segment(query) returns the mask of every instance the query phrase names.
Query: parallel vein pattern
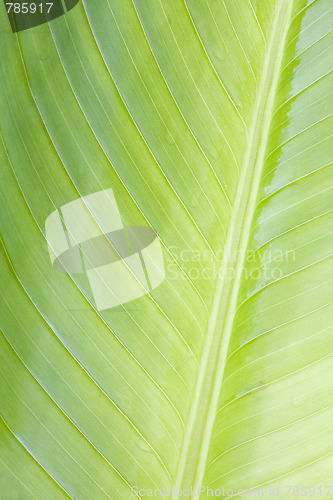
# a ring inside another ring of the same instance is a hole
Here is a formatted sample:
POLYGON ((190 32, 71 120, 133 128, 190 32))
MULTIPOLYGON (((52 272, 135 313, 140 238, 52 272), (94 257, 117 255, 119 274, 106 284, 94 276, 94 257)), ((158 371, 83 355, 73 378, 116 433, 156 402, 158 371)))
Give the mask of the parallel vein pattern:
POLYGON ((1 175, 0 198, 1 257, 0 314, 0 499, 39 499, 120 500, 133 498, 131 488, 195 487, 199 485, 231 490, 236 498, 240 488, 263 488, 263 498, 270 498, 269 488, 281 488, 279 497, 293 498, 286 485, 314 487, 314 496, 320 498, 319 488, 333 482, 332 386, 333 382, 333 208, 332 204, 333 126, 333 10, 330 0, 81 0, 73 10, 49 23, 13 34, 3 4, 0 13, 2 45, 0 63, 0 155, 1 175), (161 239, 167 279, 150 294, 110 310, 97 311, 86 275, 56 273, 49 262, 44 223, 50 213, 72 200, 112 187, 125 226, 151 225, 161 239))

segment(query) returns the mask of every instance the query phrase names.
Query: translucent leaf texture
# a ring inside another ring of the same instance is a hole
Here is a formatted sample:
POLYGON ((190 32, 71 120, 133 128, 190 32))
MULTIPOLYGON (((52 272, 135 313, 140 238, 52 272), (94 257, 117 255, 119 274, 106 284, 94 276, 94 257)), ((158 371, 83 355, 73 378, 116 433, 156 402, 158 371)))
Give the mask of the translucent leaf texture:
POLYGON ((166 486, 183 489, 205 486, 232 489, 236 498, 240 489, 263 488, 263 498, 271 498, 270 488, 280 487, 280 498, 293 498, 286 485, 315 487, 314 496, 320 497, 318 488, 333 484, 333 229, 333 8, 331 0, 83 0, 63 16, 36 27, 13 34, 5 9, 1 4, 0 113, 1 206, 0 499, 133 499, 132 486, 145 491, 166 486), (114 308, 97 311, 86 275, 56 272, 50 263, 44 222, 52 212, 81 197, 112 188, 124 226, 150 226, 157 232, 162 246, 166 279, 149 293, 114 308))

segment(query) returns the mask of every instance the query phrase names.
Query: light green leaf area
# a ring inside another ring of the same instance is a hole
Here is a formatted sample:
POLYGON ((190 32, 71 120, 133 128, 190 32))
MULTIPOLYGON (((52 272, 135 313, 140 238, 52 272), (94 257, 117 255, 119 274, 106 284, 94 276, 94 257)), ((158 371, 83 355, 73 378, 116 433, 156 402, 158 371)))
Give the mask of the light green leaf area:
MULTIPOLYGON (((262 489, 261 498, 293 498, 302 492, 317 498, 333 498, 333 448, 333 7, 331 0, 83 0, 68 13, 48 23, 13 34, 5 8, 1 3, 0 116, 1 313, 0 389, 0 499, 66 500, 142 499, 157 488, 194 489, 202 486, 221 491, 220 497, 242 497, 241 489, 262 489), (97 310, 86 274, 59 273, 51 266, 44 223, 51 213, 77 198, 112 188, 124 226, 152 226, 161 239, 166 279, 150 293, 113 308, 97 310)), ((211 498, 206 488, 199 498, 211 498)))

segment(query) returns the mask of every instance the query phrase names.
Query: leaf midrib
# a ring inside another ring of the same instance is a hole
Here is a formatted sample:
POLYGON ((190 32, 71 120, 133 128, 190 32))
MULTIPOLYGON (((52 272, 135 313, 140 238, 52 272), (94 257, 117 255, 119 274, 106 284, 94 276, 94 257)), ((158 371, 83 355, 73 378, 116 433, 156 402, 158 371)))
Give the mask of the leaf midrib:
POLYGON ((232 332, 241 280, 241 276, 246 254, 265 156, 271 122, 273 115, 275 98, 279 80, 288 30, 290 26, 293 0, 281 0, 273 23, 272 32, 263 68, 263 72, 254 109, 249 138, 244 160, 242 174, 230 222, 224 253, 225 257, 218 272, 213 303, 209 320, 205 345, 196 384, 188 422, 186 429, 175 479, 175 489, 198 488, 202 483, 223 379, 228 348, 232 332), (227 271, 233 269, 232 278, 227 271))

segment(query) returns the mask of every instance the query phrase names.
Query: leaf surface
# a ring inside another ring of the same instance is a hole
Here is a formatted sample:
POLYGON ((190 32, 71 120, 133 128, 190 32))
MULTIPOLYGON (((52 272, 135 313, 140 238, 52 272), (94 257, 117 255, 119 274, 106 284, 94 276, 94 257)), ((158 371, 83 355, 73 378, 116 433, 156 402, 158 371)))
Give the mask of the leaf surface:
MULTIPOLYGON (((239 489, 263 488, 263 498, 272 497, 271 487, 284 499, 300 493, 287 486, 312 488, 313 496, 333 498, 331 490, 323 490, 333 482, 332 384, 333 268, 332 196, 333 128, 333 9, 330 0, 104 0, 83 0, 67 13, 51 22, 13 34, 4 7, 0 17, 2 45, 0 66, 1 270, 0 498, 129 499, 138 488, 142 499, 149 489, 172 487, 183 490, 203 486, 224 490, 220 496, 242 496, 239 489), (86 274, 56 273, 49 259, 45 221, 52 212, 79 198, 112 188, 124 226, 152 226, 161 240, 166 276, 162 284, 142 297, 110 309, 97 310, 86 274)), ((199 498, 210 498, 206 489, 199 498)))

